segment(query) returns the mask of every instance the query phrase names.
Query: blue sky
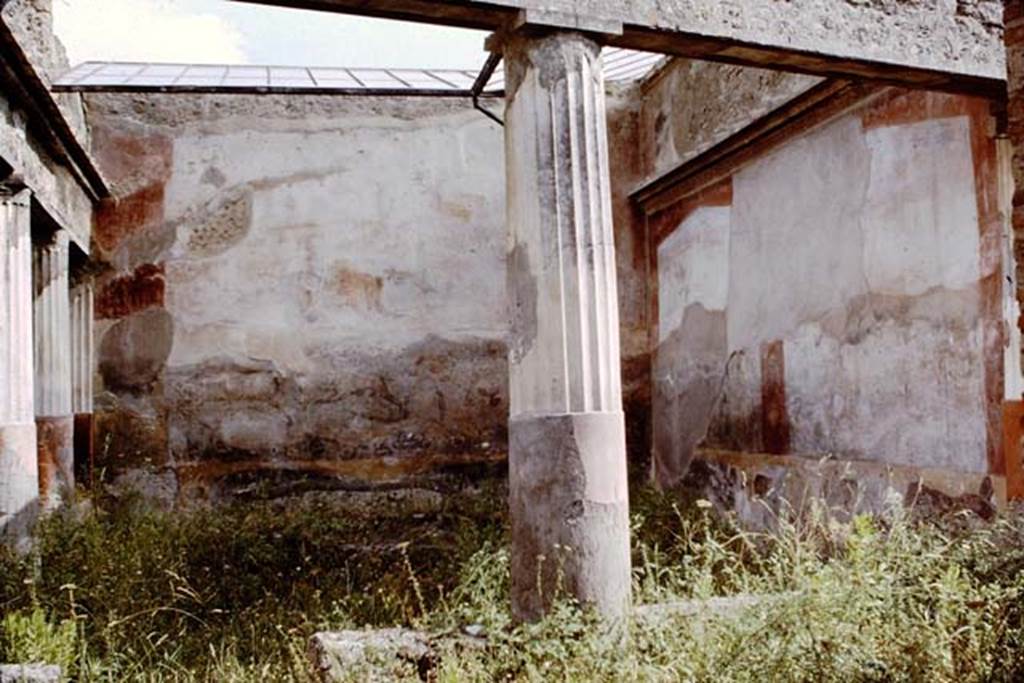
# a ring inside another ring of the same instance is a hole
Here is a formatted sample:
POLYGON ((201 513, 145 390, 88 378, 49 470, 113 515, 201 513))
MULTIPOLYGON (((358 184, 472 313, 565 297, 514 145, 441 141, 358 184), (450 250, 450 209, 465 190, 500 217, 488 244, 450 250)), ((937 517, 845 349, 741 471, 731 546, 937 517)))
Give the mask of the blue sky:
POLYGON ((54 0, 56 29, 74 63, 91 60, 128 61, 160 61, 320 66, 411 67, 476 69, 484 62, 483 42, 487 34, 479 32, 238 3, 227 0, 54 0))

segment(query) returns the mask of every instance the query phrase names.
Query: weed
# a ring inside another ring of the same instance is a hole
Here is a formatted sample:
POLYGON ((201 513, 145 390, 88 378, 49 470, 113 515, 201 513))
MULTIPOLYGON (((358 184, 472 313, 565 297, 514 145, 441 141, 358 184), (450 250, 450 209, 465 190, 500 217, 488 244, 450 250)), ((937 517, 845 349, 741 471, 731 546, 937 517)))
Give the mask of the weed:
POLYGON ((883 521, 863 516, 842 522, 820 511, 792 520, 782 519, 773 533, 749 534, 700 504, 642 491, 634 496, 634 597, 640 603, 670 603, 740 595, 777 596, 738 610, 700 610, 632 622, 627 630, 611 628, 567 599, 558 602, 544 621, 514 625, 508 605, 509 561, 504 513, 491 504, 496 495, 451 498, 437 513, 372 517, 348 514, 324 502, 292 501, 158 514, 137 505, 96 501, 94 514, 83 518, 55 516, 40 526, 35 557, 0 556, 0 657, 61 663, 76 681, 132 680, 307 681, 311 675, 304 655, 309 636, 319 629, 402 625, 449 633, 471 626, 487 635, 486 647, 445 646, 437 672, 438 681, 677 681, 1012 681, 1024 678, 1024 515, 1018 513, 984 524, 963 514, 928 523, 897 514, 883 521))

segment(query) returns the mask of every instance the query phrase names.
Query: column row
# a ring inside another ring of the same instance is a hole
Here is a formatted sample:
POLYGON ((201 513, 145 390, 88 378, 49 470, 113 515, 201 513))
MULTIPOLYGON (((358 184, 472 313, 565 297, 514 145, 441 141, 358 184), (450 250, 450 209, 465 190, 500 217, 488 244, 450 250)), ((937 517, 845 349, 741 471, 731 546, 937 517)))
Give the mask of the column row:
POLYGON ((39 488, 34 398, 33 343, 32 247, 30 224, 30 192, 0 187, 0 537, 20 549, 25 546, 28 530, 38 511, 39 488))
POLYGON ((69 278, 70 246, 68 233, 61 229, 33 242, 31 193, 24 189, 13 189, 0 185, 0 540, 20 549, 27 547, 31 526, 40 511, 54 507, 70 497, 74 488, 76 414, 80 415, 81 431, 85 430, 83 452, 91 449, 92 373, 92 284, 84 277, 71 290, 69 278))

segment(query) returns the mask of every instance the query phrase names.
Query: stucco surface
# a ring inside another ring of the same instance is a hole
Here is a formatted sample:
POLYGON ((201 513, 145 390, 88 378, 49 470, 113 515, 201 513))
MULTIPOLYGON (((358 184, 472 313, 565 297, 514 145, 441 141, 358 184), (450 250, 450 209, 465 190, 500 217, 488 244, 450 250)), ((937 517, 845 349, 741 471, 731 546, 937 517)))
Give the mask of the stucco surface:
POLYGON ((561 4, 571 3, 578 12, 620 16, 633 23, 641 23, 635 19, 642 16, 652 25, 703 34, 727 37, 750 43, 771 45, 837 56, 866 59, 1003 78, 1005 64, 1001 42, 1002 6, 997 0, 793 0, 786 2, 771 0, 622 0, 615 2, 562 0, 561 4))
MULTIPOLYGON (((486 463, 505 448, 507 410, 504 195, 501 129, 464 104, 430 101, 210 96, 146 97, 109 95, 95 98, 97 152, 123 200, 99 218, 97 237, 112 268, 98 283, 97 306, 102 393, 98 402, 100 440, 108 433, 115 462, 127 470, 146 463, 175 472, 193 488, 216 493, 254 477, 336 479, 333 463, 379 458, 400 464, 381 475, 388 481, 439 456, 486 463)), ((352 480, 374 480, 373 469, 360 466, 352 480)))
MULTIPOLYGON (((958 74, 1003 78, 1002 3, 997 0, 715 0, 458 0, 387 2, 378 0, 318 0, 318 8, 416 19, 493 30, 513 21, 518 10, 526 10, 526 21, 623 35, 621 40, 630 47, 649 46, 653 40, 678 41, 676 49, 753 62, 784 64, 791 62, 816 63, 807 56, 826 56, 846 67, 843 60, 871 62, 958 74)), ((251 2, 302 6, 297 0, 247 0, 251 2)))
POLYGON ((681 163, 687 162, 823 80, 817 77, 696 60, 676 59, 670 63, 645 88, 641 107, 643 172, 644 180, 653 180, 681 163))
POLYGON ((985 308, 978 206, 970 122, 964 115, 868 126, 857 112, 794 140, 734 175, 732 207, 704 207, 688 215, 658 249, 659 343, 655 364, 655 451, 663 481, 681 475, 698 442, 730 450, 765 452, 770 441, 793 453, 835 453, 838 457, 982 473, 987 471, 986 391, 985 308))

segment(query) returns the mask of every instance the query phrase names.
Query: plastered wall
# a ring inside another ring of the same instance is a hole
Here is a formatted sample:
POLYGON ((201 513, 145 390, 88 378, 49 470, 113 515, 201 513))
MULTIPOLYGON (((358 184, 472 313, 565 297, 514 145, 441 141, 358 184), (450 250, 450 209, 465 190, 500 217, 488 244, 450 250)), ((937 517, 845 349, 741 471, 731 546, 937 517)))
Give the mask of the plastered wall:
POLYGON ((97 218, 96 239, 111 267, 97 286, 98 371, 103 384, 97 407, 102 463, 138 479, 152 494, 219 496, 257 485, 282 489, 319 485, 382 485, 445 473, 457 476, 503 458, 506 419, 504 178, 501 129, 462 102, 299 97, 111 95, 89 98, 97 155, 121 197, 97 218))
MULTIPOLYGON (((97 283, 98 461, 114 478, 168 502, 267 490, 272 494, 317 487, 350 488, 460 484, 503 470, 508 412, 504 142, 502 129, 461 100, 286 96, 105 94, 87 97, 96 156, 119 196, 96 216, 95 245, 108 267, 97 283)), ((632 212, 626 194, 641 171, 635 143, 639 100, 614 92, 608 104, 616 172, 614 208, 619 236, 626 386, 635 452, 646 455, 649 396, 643 246, 630 231, 632 212)))
POLYGON ((998 207, 998 168, 993 124, 985 101, 945 95, 888 91, 868 104, 783 144, 692 200, 655 250, 658 328, 653 366, 656 475, 663 484, 680 480, 698 447, 742 452, 822 456, 984 474, 1002 470, 1003 332, 1003 216, 998 207))

